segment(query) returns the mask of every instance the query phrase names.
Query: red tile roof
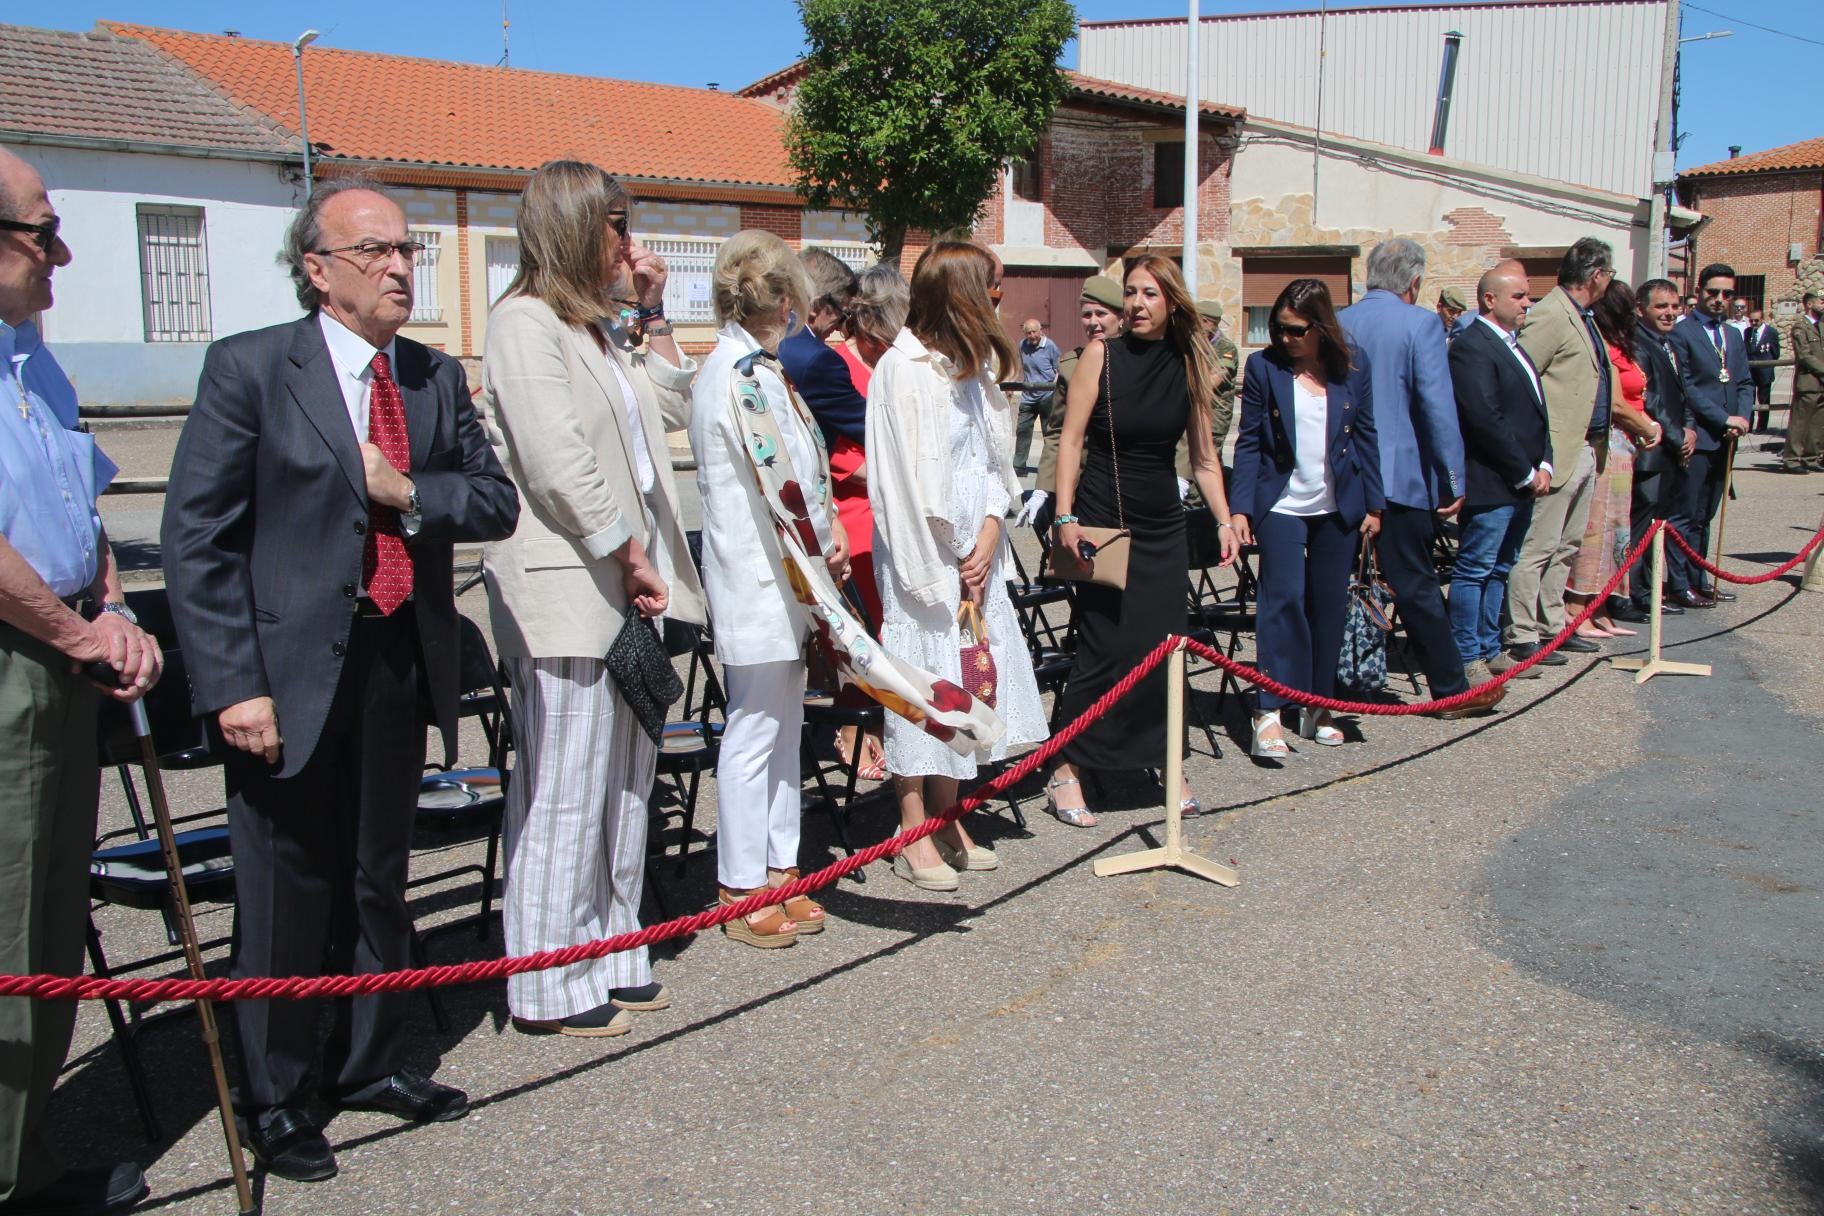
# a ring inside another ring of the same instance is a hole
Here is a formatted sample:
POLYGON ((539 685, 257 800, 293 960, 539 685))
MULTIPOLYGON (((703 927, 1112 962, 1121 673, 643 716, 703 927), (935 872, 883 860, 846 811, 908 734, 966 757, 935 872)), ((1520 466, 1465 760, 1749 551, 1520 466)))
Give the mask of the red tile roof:
POLYGON ((1824 137, 1805 140, 1763 151, 1714 162, 1681 171, 1680 177, 1729 175, 1824 168, 1824 137))
POLYGON ((78 33, 0 24, 0 130, 29 136, 294 155, 300 141, 264 117, 233 103, 143 43, 104 33, 78 33))
MULTIPOLYGON (((1171 111, 1182 114, 1185 108, 1185 95, 1168 93, 1090 77, 1074 71, 1067 71, 1072 83, 1073 96, 1079 99, 1103 100, 1171 111)), ((1208 101, 1199 101, 1199 111, 1203 114, 1240 120, 1247 116, 1244 108, 1208 101)))
MULTIPOLYGON (((617 176, 789 187, 794 183, 783 152, 783 115, 760 101, 708 90, 325 48, 318 44, 303 51, 311 143, 331 158, 529 170, 550 159, 573 156, 599 164, 617 176)), ((147 42, 210 82, 231 100, 253 108, 292 131, 297 129, 297 89, 291 48, 282 43, 105 22, 101 28, 147 42)))

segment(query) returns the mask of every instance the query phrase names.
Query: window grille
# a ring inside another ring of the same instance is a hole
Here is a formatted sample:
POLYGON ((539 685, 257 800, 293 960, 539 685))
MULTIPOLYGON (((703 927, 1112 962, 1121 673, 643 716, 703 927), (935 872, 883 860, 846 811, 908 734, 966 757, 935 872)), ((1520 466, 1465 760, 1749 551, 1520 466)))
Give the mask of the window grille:
POLYGON ((213 340, 203 209, 194 207, 140 204, 137 213, 145 340, 149 342, 207 342, 213 340))
POLYGON ((823 249, 836 257, 858 273, 877 261, 877 251, 870 245, 860 242, 834 241, 817 242, 807 246, 823 249))
POLYGON ((413 263, 413 281, 414 301, 410 319, 414 322, 441 322, 443 313, 439 288, 440 233, 436 230, 408 230, 408 239, 422 243, 425 247, 413 263))
POLYGON ((664 302, 667 317, 676 323, 691 324, 714 323, 714 314, 711 293, 714 261, 722 242, 714 240, 668 237, 649 237, 639 235, 641 243, 665 259, 668 270, 664 302))
POLYGON ((487 296, 490 307, 499 300, 518 274, 520 257, 520 246, 517 236, 488 236, 485 241, 486 273, 487 296))

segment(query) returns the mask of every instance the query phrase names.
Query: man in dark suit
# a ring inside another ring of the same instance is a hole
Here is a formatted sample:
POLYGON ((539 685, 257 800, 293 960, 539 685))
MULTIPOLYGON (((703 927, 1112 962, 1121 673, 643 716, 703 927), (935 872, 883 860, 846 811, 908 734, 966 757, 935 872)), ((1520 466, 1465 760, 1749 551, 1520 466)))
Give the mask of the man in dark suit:
MULTIPOLYGON (((289 228, 284 254, 307 317, 213 343, 173 461, 161 538, 171 606, 190 672, 194 710, 216 717, 226 744, 230 834, 237 881, 235 976, 383 972, 411 965, 405 882, 428 710, 454 759, 460 641, 452 587, 452 542, 500 539, 515 529, 519 501, 479 426, 459 364, 396 333, 411 313, 413 245, 400 207, 366 182, 322 182, 289 228)), ((319 1052, 317 1003, 282 1000, 236 1003, 242 1071, 239 1098, 253 1152, 276 1175, 308 1182, 337 1172, 330 1146, 305 1109, 319 1052)), ((450 1120, 468 1112, 465 1094, 406 1068, 406 994, 339 1001, 323 1061, 321 1088, 331 1103, 419 1120, 450 1120)))
MULTIPOLYGON (((1668 519, 1697 551, 1707 554, 1711 522, 1721 504, 1727 462, 1733 451, 1732 441, 1749 431, 1754 395, 1746 348, 1739 331, 1726 320, 1735 292, 1735 271, 1721 263, 1705 266, 1699 274, 1699 310, 1676 323, 1670 338, 1682 375, 1696 433, 1695 449, 1681 472, 1677 509, 1668 519)), ((1668 548, 1669 583, 1680 589, 1667 599, 1685 608, 1707 608, 1736 598, 1734 593, 1711 588, 1703 572, 1674 545, 1668 548)))
MULTIPOLYGON (((1510 259, 1484 273, 1477 287, 1479 317, 1449 347, 1450 376, 1464 448, 1465 488, 1459 523, 1459 547, 1450 585, 1449 612, 1452 631, 1470 684, 1479 684, 1515 664, 1501 648, 1500 620, 1507 593, 1507 582, 1530 522, 1534 500, 1551 490, 1553 452, 1547 411, 1538 372, 1516 338, 1531 302, 1524 264, 1510 259)), ((1543 662, 1563 661, 1555 653, 1543 662)))
MULTIPOLYGON (((1774 327, 1766 323, 1761 312, 1754 311, 1743 336, 1751 362, 1770 362, 1781 358, 1781 344, 1778 332, 1774 327)), ((1770 365, 1751 367, 1757 407, 1755 423, 1757 429, 1765 430, 1769 422, 1771 410, 1771 398, 1776 369, 1770 365)))
MULTIPOLYGON (((1637 294, 1638 323, 1632 353, 1647 378, 1643 397, 1647 414, 1662 428, 1659 443, 1636 452, 1631 493, 1631 549, 1640 544, 1654 520, 1666 518, 1676 506, 1674 496, 1681 464, 1695 449, 1696 435, 1690 427, 1690 409, 1669 337, 1678 319, 1679 299, 1676 286, 1667 279, 1651 279, 1641 284, 1637 294)), ((1630 598, 1610 611, 1615 619, 1637 623, 1648 622, 1654 573, 1650 562, 1643 560, 1630 571, 1630 598)), ((1674 602, 1662 603, 1663 612, 1680 615, 1685 610, 1674 602)), ((1674 592, 1683 589, 1682 583, 1671 583, 1674 592)))

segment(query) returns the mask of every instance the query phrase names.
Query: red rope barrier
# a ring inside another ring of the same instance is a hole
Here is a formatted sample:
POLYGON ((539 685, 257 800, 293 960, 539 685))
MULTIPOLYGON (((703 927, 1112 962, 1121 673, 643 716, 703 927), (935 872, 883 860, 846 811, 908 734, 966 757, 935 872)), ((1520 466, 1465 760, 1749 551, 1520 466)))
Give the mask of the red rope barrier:
POLYGON ((1824 542, 1824 529, 1820 529, 1797 554, 1781 565, 1769 571, 1754 575, 1739 575, 1728 572, 1707 560, 1673 527, 1666 525, 1667 535, 1696 565, 1713 576, 1724 581, 1741 585, 1756 585, 1771 582, 1788 573, 1804 562, 1819 545, 1824 542))
POLYGON ((162 979, 0 975, 0 995, 50 999, 160 1001, 190 1000, 305 999, 403 991, 485 981, 572 964, 698 932, 816 890, 932 834, 1027 778, 1131 691, 1185 640, 1169 636, 1066 727, 993 779, 922 824, 859 851, 819 871, 736 902, 596 941, 520 956, 378 973, 308 977, 247 977, 236 979, 162 979))

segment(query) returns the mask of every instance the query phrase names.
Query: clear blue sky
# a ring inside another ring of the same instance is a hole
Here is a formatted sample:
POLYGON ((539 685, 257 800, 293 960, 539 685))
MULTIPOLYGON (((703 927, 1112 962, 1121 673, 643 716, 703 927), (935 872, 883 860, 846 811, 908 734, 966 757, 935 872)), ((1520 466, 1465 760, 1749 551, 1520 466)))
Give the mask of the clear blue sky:
MULTIPOLYGON (((511 63, 518 67, 695 85, 716 81, 725 89, 738 88, 791 62, 802 51, 802 35, 791 0, 686 0, 663 3, 590 0, 510 0, 511 63)), ((1681 167, 1724 158, 1731 143, 1751 152, 1824 134, 1824 109, 1815 84, 1824 54, 1824 0, 1709 0, 1704 9, 1743 14, 1737 19, 1684 7, 1684 35, 1733 29, 1730 38, 1687 45, 1684 54, 1681 167), (1752 29, 1743 19, 1789 36, 1752 29)), ((208 32, 237 29, 246 36, 288 41, 309 26, 323 31, 322 45, 489 63, 501 54, 500 0, 437 0, 433 3, 387 5, 346 0, 254 5, 238 0, 68 0, 8 11, 6 21, 84 30, 103 18, 208 32)), ((1179 0, 1079 0, 1083 20, 1184 15, 1187 5, 1179 0)), ((1305 0, 1202 0, 1205 15, 1303 7, 1305 0)), ((1066 65, 1075 65, 1074 45, 1066 51, 1066 65)))

